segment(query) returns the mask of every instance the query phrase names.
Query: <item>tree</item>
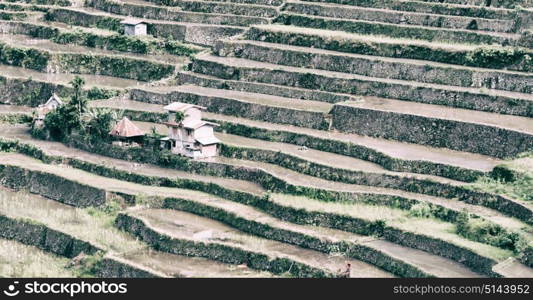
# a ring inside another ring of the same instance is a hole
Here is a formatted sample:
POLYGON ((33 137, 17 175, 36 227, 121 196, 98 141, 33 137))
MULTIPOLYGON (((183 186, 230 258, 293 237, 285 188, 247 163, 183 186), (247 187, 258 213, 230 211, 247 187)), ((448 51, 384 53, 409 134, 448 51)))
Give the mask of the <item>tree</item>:
POLYGON ((87 110, 87 99, 83 94, 83 87, 85 84, 85 80, 78 76, 76 76, 73 80, 69 82, 72 86, 74 89, 74 94, 71 100, 72 105, 76 106, 78 112, 79 118, 80 121, 82 117, 82 114, 86 112, 87 110))
POLYGON ((69 102, 68 102, 47 114, 44 121, 45 128, 49 131, 51 137, 57 140, 61 140, 72 133, 72 130, 82 128, 83 124, 82 116, 87 110, 87 99, 83 94, 83 88, 85 81, 77 75, 70 83, 74 89, 74 93, 69 102))
POLYGON ((182 122, 185 117, 184 113, 181 111, 177 111, 175 114, 175 122, 179 124, 180 123, 182 122))
POLYGON ((100 139, 101 140, 107 140, 109 137, 109 133, 111 130, 113 125, 122 115, 121 111, 118 112, 110 109, 104 108, 94 109, 89 110, 88 114, 90 118, 87 124, 86 129, 91 136, 91 137, 100 139))
POLYGON ((45 129, 49 130, 51 137, 57 140, 62 140, 65 136, 70 135, 73 129, 80 127, 81 121, 76 107, 68 103, 65 105, 63 105, 52 111, 47 114, 44 120, 45 129))

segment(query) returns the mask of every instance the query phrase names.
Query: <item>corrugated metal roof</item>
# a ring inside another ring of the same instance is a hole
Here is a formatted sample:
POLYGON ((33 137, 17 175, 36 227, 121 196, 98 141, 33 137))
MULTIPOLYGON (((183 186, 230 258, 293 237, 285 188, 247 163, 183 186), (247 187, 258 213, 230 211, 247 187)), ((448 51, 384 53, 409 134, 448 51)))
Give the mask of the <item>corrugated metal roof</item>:
POLYGON ((205 110, 206 108, 204 107, 192 104, 185 103, 179 102, 174 102, 164 107, 164 109, 168 111, 175 112, 181 111, 183 112, 193 107, 201 110, 205 110))
POLYGON ((129 25, 132 25, 145 24, 147 23, 143 21, 138 19, 134 19, 128 18, 130 19, 125 19, 119 23, 129 25))
POLYGON ((210 137, 202 137, 196 138, 196 141, 203 145, 209 145, 213 144, 220 143, 220 140, 213 136, 208 136, 210 137))

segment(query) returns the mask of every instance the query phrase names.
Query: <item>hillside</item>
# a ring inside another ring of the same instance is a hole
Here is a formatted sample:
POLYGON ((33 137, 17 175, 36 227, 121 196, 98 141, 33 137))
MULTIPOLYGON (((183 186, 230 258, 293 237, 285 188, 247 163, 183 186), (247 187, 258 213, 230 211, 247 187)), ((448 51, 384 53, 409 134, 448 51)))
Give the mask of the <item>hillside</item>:
POLYGON ((533 277, 533 2, 527 0, 191 0, 0 0, 0 195, 0 253, 0 277, 339 277, 349 262, 351 277, 533 277), (204 120, 218 124, 215 135, 220 142, 218 156, 205 159, 190 159, 159 149, 160 138, 168 135, 166 106, 174 101, 205 107, 204 120), (48 127, 51 117, 44 118, 45 130, 35 130, 36 109, 55 94, 66 102, 86 99, 87 113, 79 112, 79 127, 58 121, 56 133, 48 127), (92 121, 103 115, 126 117, 147 134, 140 146, 122 147, 92 121), (127 35, 125 24, 146 24, 147 35, 127 35))

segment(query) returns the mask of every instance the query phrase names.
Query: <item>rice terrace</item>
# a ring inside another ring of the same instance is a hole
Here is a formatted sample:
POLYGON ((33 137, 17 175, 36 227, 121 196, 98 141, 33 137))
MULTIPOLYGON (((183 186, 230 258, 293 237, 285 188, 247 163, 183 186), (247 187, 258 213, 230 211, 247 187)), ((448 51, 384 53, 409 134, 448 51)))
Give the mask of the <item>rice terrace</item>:
POLYGON ((136 278, 143 277, 323 278, 478 277, 533 278, 533 0, 0 0, 0 277, 136 278))

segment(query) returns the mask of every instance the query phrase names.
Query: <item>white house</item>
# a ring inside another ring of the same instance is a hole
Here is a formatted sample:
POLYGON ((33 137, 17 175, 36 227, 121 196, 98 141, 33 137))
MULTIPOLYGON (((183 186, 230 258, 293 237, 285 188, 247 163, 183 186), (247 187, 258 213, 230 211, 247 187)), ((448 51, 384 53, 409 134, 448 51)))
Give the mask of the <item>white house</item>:
POLYGON ((130 19, 126 19, 120 22, 123 24, 124 28, 124 34, 127 35, 131 35, 135 36, 142 35, 147 35, 147 23, 144 22, 140 20, 130 19))
POLYGON ((59 97, 57 94, 53 93, 51 97, 43 104, 39 105, 36 109, 35 125, 38 126, 42 126, 47 113, 58 108, 59 107, 64 103, 59 97))
POLYGON ((169 133, 167 138, 162 139, 162 145, 166 147, 174 153, 194 158, 204 158, 216 156, 218 152, 218 145, 220 142, 214 135, 214 128, 219 124, 203 121, 201 112, 206 107, 177 102, 175 102, 163 107, 168 113, 168 121, 163 123, 169 128, 169 133), (184 115, 181 121, 176 119, 176 116, 181 113, 184 115))
POLYGON ((62 105, 63 105, 63 101, 56 95, 58 94, 53 93, 53 95, 48 99, 46 103, 41 105, 40 107, 44 107, 50 110, 53 110, 62 105))

